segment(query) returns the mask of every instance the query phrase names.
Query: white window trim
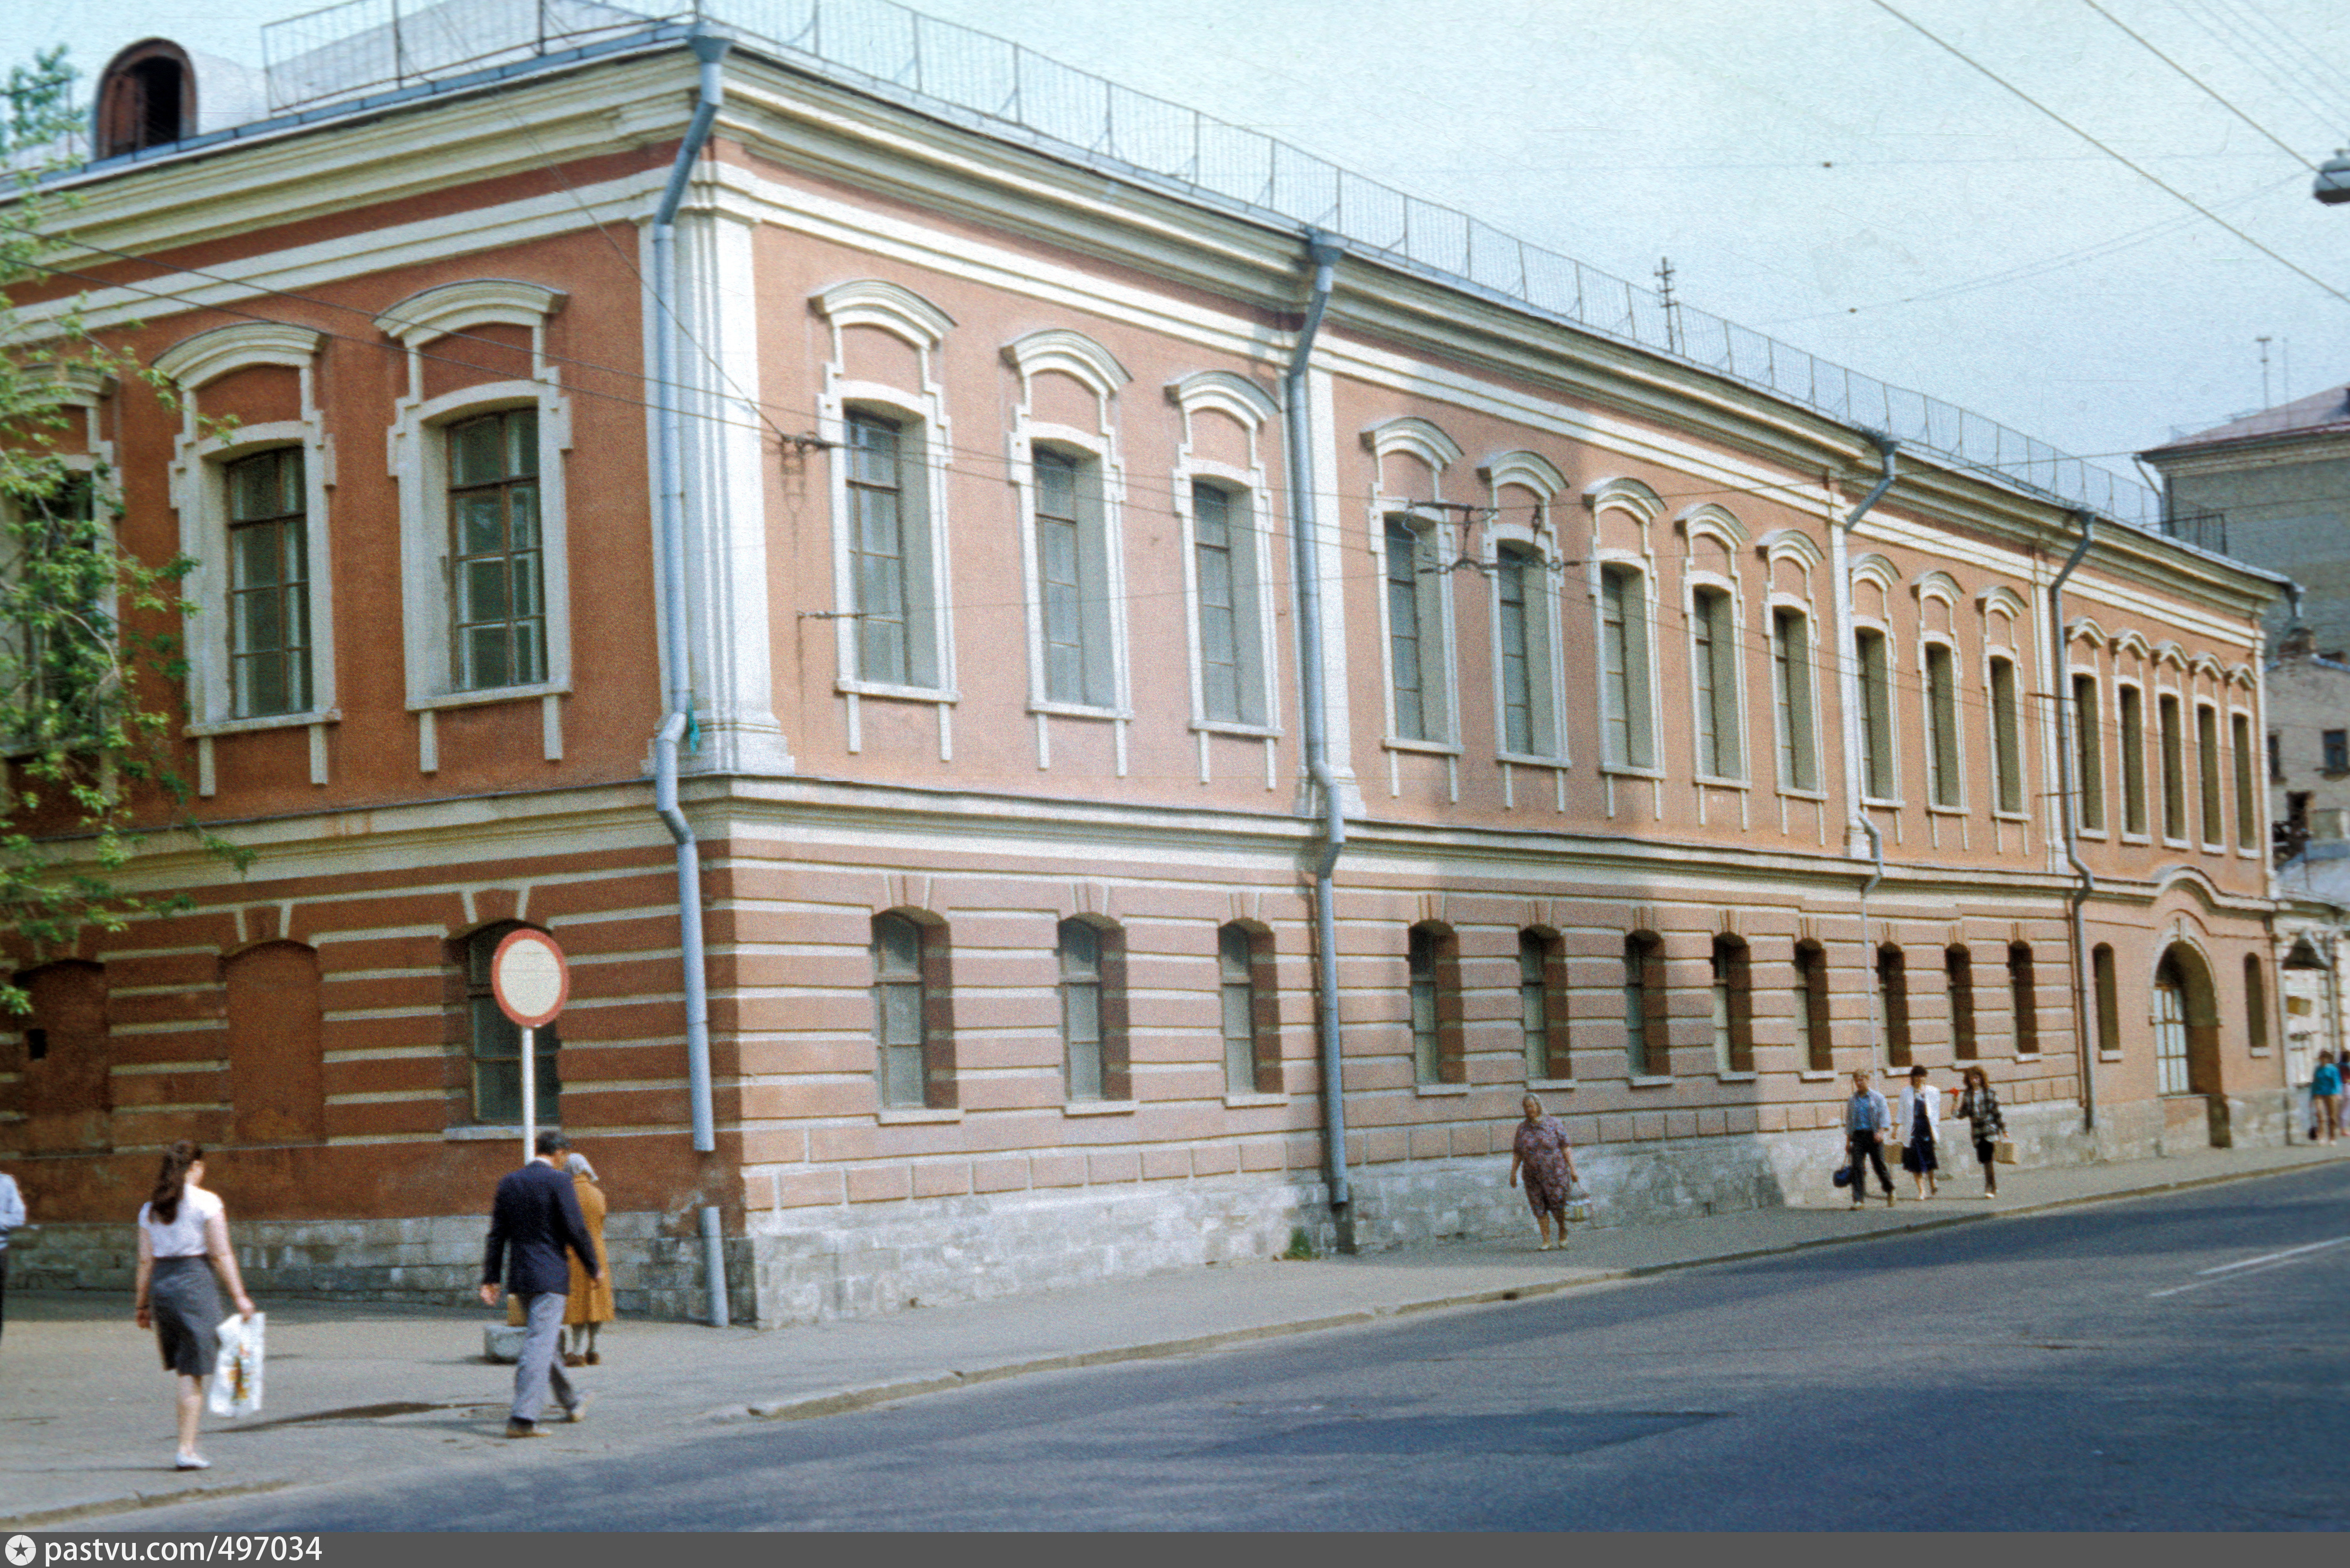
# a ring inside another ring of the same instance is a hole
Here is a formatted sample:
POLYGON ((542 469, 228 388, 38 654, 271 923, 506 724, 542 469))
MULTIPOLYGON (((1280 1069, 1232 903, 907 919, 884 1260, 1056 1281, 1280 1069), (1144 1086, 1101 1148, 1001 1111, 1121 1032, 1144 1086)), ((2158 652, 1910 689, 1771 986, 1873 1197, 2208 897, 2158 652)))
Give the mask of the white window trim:
MULTIPOLYGON (((1638 576, 1645 621, 1643 645, 1650 763, 1610 760, 1606 753, 1605 691, 1598 692, 1597 716, 1601 731, 1599 768, 1603 773, 1655 779, 1666 777, 1662 742, 1662 703, 1659 701, 1657 631, 1659 591, 1652 558, 1644 553, 1596 546, 1586 554, 1595 650, 1605 650, 1605 570, 1611 566, 1626 568, 1638 576)), ((1604 651, 1596 653, 1595 665, 1604 680, 1604 651)))
POLYGON ((2115 724, 2116 811, 2114 816, 2116 841, 2126 845, 2147 845, 2157 838, 2156 821, 2160 807, 2158 767, 2148 768, 2147 754, 2151 745, 2158 745, 2157 714, 2149 701, 2154 691, 2143 670, 2130 677, 2117 668, 2112 681, 2115 724), (2139 731, 2137 758, 2147 827, 2140 832, 2127 829, 2127 781, 2126 772, 2129 752, 2124 722, 2122 693, 2125 689, 2137 693, 2139 731))
POLYGON ((827 322, 831 344, 817 400, 816 432, 837 456, 827 463, 827 499, 833 524, 833 605, 835 612, 836 691, 844 701, 847 752, 861 752, 861 701, 866 697, 937 703, 941 761, 952 761, 951 705, 960 701, 953 634, 949 499, 953 442, 940 367, 944 336, 955 324, 944 312, 912 292, 888 281, 868 279, 837 285, 810 298, 810 308, 827 322), (847 447, 848 413, 868 409, 919 425, 922 450, 912 460, 924 475, 924 524, 930 564, 936 685, 909 685, 868 680, 863 677, 856 605, 854 540, 849 513, 847 447), (918 358, 918 389, 854 379, 847 374, 846 333, 854 327, 886 331, 912 348, 918 358))
POLYGON ((1006 345, 1002 353, 1019 379, 1019 398, 1007 434, 1007 469, 1018 515, 1028 663, 1028 711, 1035 720, 1040 768, 1049 765, 1049 719, 1055 717, 1109 721, 1114 729, 1118 776, 1126 776, 1128 759, 1128 729, 1133 720, 1128 642, 1127 577, 1123 545, 1125 476, 1117 428, 1117 394, 1131 377, 1108 351, 1079 333, 1046 328, 1006 345), (1083 452, 1095 463, 1099 483, 1107 618, 1112 700, 1105 706, 1061 701, 1047 697, 1042 587, 1038 570, 1033 450, 1039 442, 1083 452), (1097 428, 1088 431, 1038 419, 1035 411, 1035 379, 1048 370, 1063 373, 1093 392, 1098 411, 1097 428))
MULTIPOLYGON (((1862 710, 1858 715, 1857 742, 1862 753, 1860 775, 1863 805, 1896 808, 1904 806, 1899 694, 1898 643, 1890 626, 1882 619, 1854 615, 1851 627, 1853 645, 1849 654, 1855 665, 1854 698, 1862 710), (1859 655, 1858 636, 1864 630, 1878 637, 1885 650, 1887 773, 1895 793, 1887 796, 1868 794, 1868 771, 1866 764, 1867 715, 1866 711, 1866 668, 1859 655)), ((1921 704, 1923 699, 1921 670, 1921 704)))
POLYGON ((376 317, 376 325, 407 348, 408 393, 396 400, 388 439, 388 465, 397 488, 400 532, 406 708, 419 716, 419 771, 438 772, 435 714, 441 709, 540 699, 546 760, 561 760, 560 699, 572 686, 565 454, 572 448, 571 405, 546 353, 546 325, 567 296, 541 286, 506 280, 478 280, 443 286, 410 297, 376 317), (525 684, 460 691, 454 685, 450 642, 445 426, 463 417, 527 407, 537 410, 543 588, 546 608, 546 680, 525 684), (484 383, 426 398, 422 348, 442 336, 484 325, 522 326, 530 331, 532 379, 484 383))
POLYGON ((1405 453, 1426 466, 1430 475, 1430 502, 1442 504, 1445 472, 1465 454, 1437 425, 1408 415, 1363 430, 1359 440, 1372 459, 1373 490, 1366 514, 1367 538, 1375 572, 1383 701, 1383 746, 1389 752, 1461 753, 1461 722, 1455 608, 1451 570, 1434 572, 1431 599, 1440 624, 1422 628, 1422 691, 1427 691, 1431 672, 1440 683, 1442 724, 1426 740, 1401 737, 1398 729, 1391 615, 1388 610, 1387 538, 1388 518, 1399 515, 1430 544, 1436 565, 1447 568, 1458 554, 1458 537, 1440 504, 1432 514, 1415 510, 1413 501, 1387 493, 1385 462, 1389 454, 1405 453), (1431 639, 1438 658, 1428 658, 1431 639))
POLYGON ((2074 831, 2080 836, 2104 840, 2117 833, 2112 797, 2114 755, 2119 746, 2117 713, 2115 743, 2109 747, 2103 731, 2108 689, 2114 684, 2103 675, 2092 643, 2089 664, 2067 663, 2063 701, 2074 705, 2073 682, 2085 678, 2091 681, 2095 696, 2094 711, 2085 720, 2075 706, 2070 709, 2076 755, 2071 761, 2076 800, 2073 813, 2074 831), (2090 793, 2076 754, 2081 743, 2079 731, 2085 722, 2094 726, 2095 742, 2099 760, 2099 826, 2090 826, 2082 818, 2080 804, 2088 800, 2090 793))
MULTIPOLYGON (((35 365, 26 367, 24 377, 29 381, 47 379, 53 384, 59 405, 80 410, 85 452, 55 453, 64 469, 91 476, 92 506, 115 509, 121 504, 120 477, 114 443, 103 438, 105 402, 118 390, 115 378, 83 366, 35 365)), ((0 572, 14 572, 19 544, 14 535, 0 535, 0 572)), ((119 591, 111 584, 100 597, 99 607, 109 620, 120 620, 119 591)), ((0 753, 16 754, 14 740, 0 740, 0 753)))
POLYGON ((2245 694, 2241 678, 2230 678, 2224 711, 2231 765, 2224 784, 2229 810, 2235 831, 2230 841, 2230 849, 2237 857, 2251 860, 2266 860, 2266 843, 2270 836, 2267 804, 2265 733, 2252 707, 2238 703, 2245 694), (2236 786, 2234 732, 2234 719, 2243 718, 2247 741, 2251 744, 2249 762, 2254 817, 2249 834, 2242 824, 2241 800, 2236 786))
POLYGON ((1564 654, 1562 594, 1565 561, 1553 503, 1567 487, 1565 475, 1539 453, 1516 450, 1491 458, 1476 471, 1486 485, 1495 520, 1482 531, 1482 556, 1492 579, 1490 599, 1492 717, 1496 761, 1516 765, 1565 768, 1572 766, 1564 654), (1540 610, 1547 655, 1546 696, 1550 705, 1551 746, 1548 751, 1516 753, 1508 749, 1506 708, 1502 676, 1499 557, 1502 544, 1516 544, 1530 549, 1544 566, 1540 610), (1512 485, 1536 496, 1534 521, 1522 524, 1501 514, 1501 493, 1512 485))
MULTIPOLYGON (((2025 662, 2014 635, 2015 622, 1994 610, 1985 616, 1980 660, 1980 670, 1986 755, 1991 763, 1988 782, 1991 815, 1999 820, 2028 824, 2032 819, 2033 782, 2029 762, 2027 708, 2030 699, 2025 662), (2022 805, 2012 810, 2001 805, 1998 777, 2000 756, 1996 690, 1991 672, 1994 662, 2002 659, 2011 666, 2014 706, 2015 751, 2012 762, 2018 774, 2016 793, 2022 805), (2007 618, 2006 639, 1995 642, 1992 627, 1999 618, 2007 618)), ((2069 691, 2062 698, 2069 701, 2069 691)))
POLYGON ((1180 413, 1181 438, 1170 474, 1178 530, 1187 628, 1186 651, 1191 697, 1191 729, 1198 732, 1269 739, 1282 735, 1274 541, 1283 535, 1283 521, 1274 514, 1274 493, 1264 462, 1263 429, 1278 410, 1273 399, 1247 379, 1226 371, 1201 371, 1168 385, 1165 394, 1180 413), (1254 574, 1255 621, 1262 722, 1210 718, 1205 711, 1203 650, 1192 498, 1194 483, 1211 480, 1236 493, 1245 504, 1249 522, 1246 545, 1254 574), (1247 464, 1240 467, 1201 456, 1195 450, 1194 417, 1203 410, 1222 413, 1243 428, 1247 441, 1247 464))
POLYGON ((1778 794, 1819 802, 1827 798, 1818 684, 1819 621, 1808 598, 1774 591, 1768 595, 1763 607, 1767 658, 1771 664, 1773 741, 1772 774, 1778 794), (1806 710, 1810 717, 1809 752, 1814 784, 1804 786, 1779 778, 1778 753, 1788 743, 1780 718, 1776 693, 1777 612, 1783 610, 1802 617, 1804 644, 1800 674, 1806 690, 1806 710))
POLYGON ((1682 582, 1685 654, 1690 673, 1689 689, 1693 774, 1698 782, 1711 785, 1744 788, 1752 784, 1752 772, 1748 721, 1746 660, 1742 644, 1748 633, 1743 624, 1743 607, 1737 577, 1685 568, 1682 582), (1737 747, 1739 769, 1737 773, 1708 772, 1697 765, 1698 739, 1702 721, 1698 668, 1698 593, 1705 588, 1727 595, 1730 677, 1731 741, 1737 747))
POLYGON ((333 443, 317 399, 316 358, 324 338, 319 332, 290 325, 255 322, 218 328, 182 341, 157 357, 155 367, 181 393, 182 417, 169 469, 169 495, 178 519, 182 552, 195 562, 182 588, 199 611, 184 624, 190 721, 182 732, 197 742, 197 790, 202 798, 217 794, 216 737, 306 726, 310 732, 310 783, 328 783, 325 725, 340 721, 337 699, 330 513, 335 481, 333 443), (298 447, 304 458, 311 704, 288 714, 236 717, 230 651, 227 465, 265 450, 298 447), (201 389, 234 372, 261 366, 293 369, 298 379, 298 415, 295 420, 239 426, 221 437, 202 434, 201 389))

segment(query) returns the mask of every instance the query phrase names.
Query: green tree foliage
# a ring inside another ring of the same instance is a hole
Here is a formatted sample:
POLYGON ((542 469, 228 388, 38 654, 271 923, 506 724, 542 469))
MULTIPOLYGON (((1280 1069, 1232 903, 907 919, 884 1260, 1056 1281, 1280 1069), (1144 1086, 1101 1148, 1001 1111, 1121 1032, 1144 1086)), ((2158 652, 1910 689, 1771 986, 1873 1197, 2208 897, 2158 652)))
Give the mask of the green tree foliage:
MULTIPOLYGON (((86 411, 70 399, 77 384, 144 384, 169 401, 175 392, 86 326, 78 312, 28 321, 4 290, 42 272, 68 203, 42 187, 42 177, 69 161, 79 121, 72 108, 73 72, 62 46, 9 71, 0 111, 0 161, 14 186, 0 196, 0 931, 13 932, 19 959, 67 952, 87 927, 120 931, 133 919, 189 907, 185 896, 161 897, 125 887, 123 874, 146 842, 141 823, 166 823, 241 870, 251 856, 195 825, 170 742, 185 669, 176 638, 143 628, 172 625, 194 609, 180 590, 192 560, 141 561, 119 541, 122 508, 110 471, 62 454, 86 411)), ((28 999, 0 970, 0 1012, 23 1010, 28 999)))

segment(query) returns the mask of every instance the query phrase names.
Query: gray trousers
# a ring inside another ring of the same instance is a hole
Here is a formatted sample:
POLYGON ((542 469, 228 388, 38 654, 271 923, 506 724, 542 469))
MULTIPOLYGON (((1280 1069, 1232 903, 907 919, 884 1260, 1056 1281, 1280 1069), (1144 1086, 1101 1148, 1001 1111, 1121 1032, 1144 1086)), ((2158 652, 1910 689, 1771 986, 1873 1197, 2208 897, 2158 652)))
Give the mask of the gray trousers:
POLYGON ((525 1314, 525 1334, 517 1361, 510 1419, 536 1423, 546 1402, 551 1386, 554 1397, 567 1413, 576 1407, 579 1397, 564 1372, 557 1352, 567 1296, 563 1293, 542 1293, 521 1297, 525 1314))

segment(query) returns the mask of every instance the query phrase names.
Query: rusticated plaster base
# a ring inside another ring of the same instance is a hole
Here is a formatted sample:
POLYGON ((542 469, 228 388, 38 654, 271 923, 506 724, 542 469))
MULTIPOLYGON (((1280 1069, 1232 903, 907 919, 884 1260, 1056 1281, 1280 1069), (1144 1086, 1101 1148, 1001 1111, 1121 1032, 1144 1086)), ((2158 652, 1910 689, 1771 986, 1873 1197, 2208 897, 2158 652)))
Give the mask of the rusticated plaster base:
MULTIPOLYGON (((1341 1243, 1319 1179, 1238 1176, 753 1213, 748 1234, 726 1241, 731 1314, 765 1327, 889 1313, 910 1306, 1022 1294, 1280 1254, 1302 1229, 1317 1252, 1341 1243)), ((1821 1128, 1744 1137, 1715 1137, 1596 1146, 1577 1152, 1590 1197, 1582 1222, 1603 1228, 1645 1225, 1796 1203, 1809 1208, 1845 1200, 1831 1180, 1844 1156, 1840 1132, 1821 1128)), ((242 1269, 255 1296, 456 1304, 473 1299, 486 1221, 465 1216, 362 1221, 248 1221, 234 1227, 242 1269)), ((2022 1169, 2176 1156, 2211 1147, 2216 1129, 2239 1147, 2282 1144, 2290 1120, 2284 1095, 2273 1091, 2230 1100, 2220 1112, 2186 1099, 2111 1106, 2091 1136, 2077 1107, 2055 1103, 2012 1108, 2005 1118, 2022 1169)), ((1489 1156, 1377 1166, 1353 1173, 1352 1244, 1365 1251, 1450 1238, 1534 1237, 1534 1221, 1521 1193, 1507 1187, 1507 1157, 1489 1156)), ((606 1224, 619 1311, 624 1315, 685 1319, 705 1312, 699 1240, 663 1234, 660 1214, 615 1211, 606 1224)), ((11 1281, 23 1289, 130 1290, 136 1243, 130 1225, 45 1225, 10 1251, 11 1281)), ((1964 1189, 1981 1178, 1964 1123, 1950 1121, 1939 1153, 1943 1179, 1964 1189)))

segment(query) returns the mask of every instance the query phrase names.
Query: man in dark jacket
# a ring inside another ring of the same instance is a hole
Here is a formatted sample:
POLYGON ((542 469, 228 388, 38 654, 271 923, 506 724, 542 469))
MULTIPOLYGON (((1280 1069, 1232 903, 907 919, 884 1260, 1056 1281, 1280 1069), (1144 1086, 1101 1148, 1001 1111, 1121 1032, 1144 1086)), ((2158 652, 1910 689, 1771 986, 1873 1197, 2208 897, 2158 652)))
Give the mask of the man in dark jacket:
POLYGON ((502 1179, 495 1191, 480 1294, 486 1305, 498 1305, 501 1277, 523 1307, 527 1325, 516 1368, 514 1398, 504 1436, 518 1438, 541 1435, 536 1423, 550 1387, 571 1422, 584 1418, 583 1397, 573 1387, 556 1358, 569 1279, 565 1249, 577 1255, 590 1282, 598 1276, 596 1251, 577 1200, 574 1182, 559 1165, 569 1141, 560 1131, 546 1130, 536 1138, 536 1158, 502 1179))

